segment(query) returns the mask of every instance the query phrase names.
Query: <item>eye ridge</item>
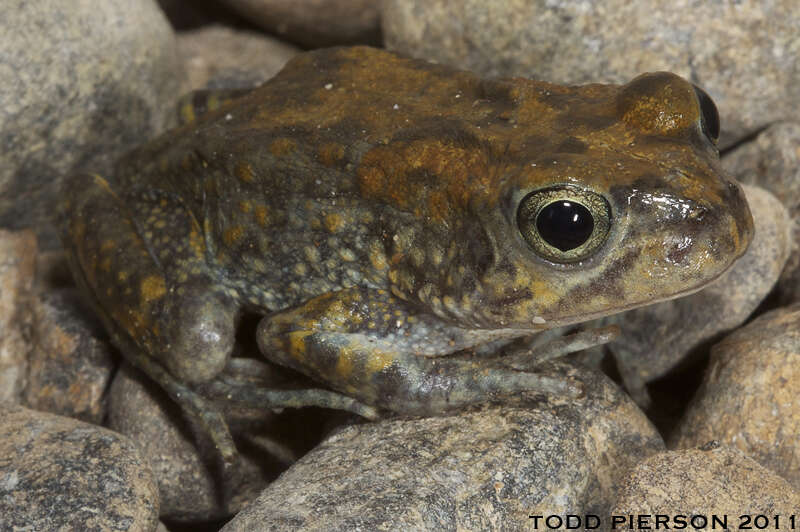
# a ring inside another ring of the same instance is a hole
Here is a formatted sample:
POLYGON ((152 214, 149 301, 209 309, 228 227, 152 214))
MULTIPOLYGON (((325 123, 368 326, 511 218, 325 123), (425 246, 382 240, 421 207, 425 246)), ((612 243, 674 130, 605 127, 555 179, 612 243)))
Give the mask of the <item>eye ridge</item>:
POLYGON ((608 201, 602 196, 594 192, 570 185, 561 185, 531 192, 522 199, 517 210, 517 222, 520 233, 531 249, 539 256, 549 261, 564 264, 582 261, 594 254, 606 240, 611 225, 611 211, 608 201))

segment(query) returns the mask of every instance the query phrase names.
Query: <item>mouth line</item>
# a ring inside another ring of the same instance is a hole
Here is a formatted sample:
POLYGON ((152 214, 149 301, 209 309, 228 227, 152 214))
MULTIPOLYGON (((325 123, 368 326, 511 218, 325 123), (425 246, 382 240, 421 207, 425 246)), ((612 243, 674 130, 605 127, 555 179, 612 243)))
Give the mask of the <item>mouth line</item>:
POLYGON ((735 264, 746 252, 749 247, 749 243, 742 251, 738 253, 728 265, 712 277, 694 285, 673 294, 659 298, 626 305, 617 308, 610 312, 606 311, 600 311, 588 314, 576 315, 563 318, 559 320, 554 320, 558 325, 553 326, 556 327, 581 323, 608 316, 614 315, 634 309, 668 301, 690 295, 694 293, 698 292, 714 283, 722 276, 732 269, 735 264))

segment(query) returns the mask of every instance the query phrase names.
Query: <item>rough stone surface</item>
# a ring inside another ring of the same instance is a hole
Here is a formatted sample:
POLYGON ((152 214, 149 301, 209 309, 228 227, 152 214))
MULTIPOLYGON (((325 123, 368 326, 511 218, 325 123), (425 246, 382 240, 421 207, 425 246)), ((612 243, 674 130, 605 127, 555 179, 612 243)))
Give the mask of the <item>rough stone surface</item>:
POLYGON ((253 87, 269 79, 276 74, 291 57, 299 52, 298 48, 261 34, 233 29, 216 25, 178 34, 178 48, 187 76, 183 92, 200 89, 253 87))
POLYGON ((767 313, 730 335, 713 347, 710 362, 701 387, 673 436, 672 448, 691 448, 713 439, 739 449, 761 464, 789 481, 796 489, 800 489, 800 448, 797 437, 800 432, 800 395, 797 390, 800 379, 800 303, 767 313))
POLYGON ((787 208, 793 223, 792 248, 790 257, 778 283, 777 289, 780 301, 785 304, 800 300, 800 122, 780 122, 769 127, 751 141, 743 144, 732 151, 723 158, 723 164, 740 182, 758 185, 772 192, 787 208))
POLYGON ((203 434, 185 421, 177 407, 157 386, 127 364, 123 364, 113 382, 110 394, 109 426, 134 440, 150 464, 156 477, 161 498, 161 518, 185 522, 197 522, 230 516, 256 497, 269 480, 277 476, 276 465, 266 452, 259 452, 257 462, 245 456, 230 485, 235 491, 231 494, 226 493, 215 455, 204 440, 197 443, 196 434, 203 434))
POLYGON ((560 364, 552 367, 576 376, 586 385, 587 397, 575 400, 541 396, 519 397, 519 404, 468 411, 458 415, 420 419, 394 420, 351 426, 334 435, 294 465, 222 529, 227 532, 266 530, 487 530, 530 530, 530 513, 606 513, 615 496, 615 486, 635 463, 662 448, 661 438, 636 406, 601 374, 560 364))
POLYGON ((26 384, 31 331, 33 319, 32 308, 32 289, 34 282, 36 253, 37 249, 36 238, 32 231, 13 232, 0 230, 0 403, 9 402, 19 402, 26 384))
POLYGON ((309 48, 358 43, 379 45, 380 41, 379 12, 380 3, 374 0, 222 0, 227 5, 255 24, 280 37, 309 48))
POLYGON ((24 397, 24 405, 34 409, 76 418, 92 423, 101 424, 105 416, 105 393, 116 365, 108 343, 100 339, 104 334, 75 290, 68 289, 42 294, 35 306, 35 320, 29 366, 28 381, 24 397))
MULTIPOLYGON (((664 452, 647 458, 636 466, 621 488, 619 498, 611 515, 648 515, 663 514, 671 517, 679 515, 687 516, 687 523, 692 515, 716 516, 728 516, 728 530, 738 530, 742 523, 738 517, 743 514, 772 516, 778 515, 787 520, 779 524, 781 529, 789 529, 788 519, 800 506, 800 495, 783 479, 763 467, 737 450, 718 446, 713 442, 700 449, 664 452)), ((775 530, 774 522, 770 521, 769 530, 775 530)), ((711 522, 704 529, 711 530, 711 522)), ((751 521, 750 529, 757 529, 751 521)), ((656 528, 651 519, 650 528, 656 528)), ((674 521, 669 528, 676 527, 674 521)))
POLYGON ((694 0, 649 0, 633 2, 626 0, 589 0, 573 1, 531 0, 495 1, 475 0, 385 0, 381 14, 385 44, 391 49, 494 76, 526 76, 559 83, 626 82, 643 71, 671 70, 704 87, 718 105, 723 119, 723 146, 774 121, 800 115, 800 32, 796 31, 800 13, 800 4, 794 0, 771 0, 759 2, 698 2, 694 0))
POLYGON ((148 532, 157 528, 158 494, 152 475, 131 441, 109 430, 64 417, 33 411, 18 406, 0 405, 0 530, 111 530, 148 532))
POLYGON ((153 0, 73 0, 67 3, 57 0, 11 0, 5 3, 0 21, 0 32, 3 36, 3 51, 0 55, 0 178, 0 227, 37 227, 44 248, 57 245, 56 233, 48 226, 59 179, 64 174, 81 169, 101 172, 123 152, 163 129, 178 96, 179 69, 172 30, 153 0))
POLYGON ((640 308, 598 321, 597 324, 617 323, 621 328, 621 335, 607 347, 615 356, 619 370, 633 395, 643 394, 642 384, 663 376, 682 362, 694 349, 713 338, 742 324, 772 289, 786 262, 791 244, 790 221, 787 210, 772 194, 758 187, 745 186, 745 193, 754 218, 755 232, 753 240, 746 254, 736 262, 733 267, 708 287, 692 295, 640 308))

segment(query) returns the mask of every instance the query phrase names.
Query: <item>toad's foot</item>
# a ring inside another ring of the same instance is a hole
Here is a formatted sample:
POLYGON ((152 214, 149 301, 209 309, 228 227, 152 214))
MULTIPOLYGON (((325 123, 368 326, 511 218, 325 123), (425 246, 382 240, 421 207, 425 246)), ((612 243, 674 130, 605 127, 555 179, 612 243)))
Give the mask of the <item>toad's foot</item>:
POLYGON ((505 351, 502 356, 498 358, 498 362, 507 367, 522 371, 532 371, 537 367, 548 361, 565 356, 569 354, 605 344, 614 340, 621 333, 618 325, 611 325, 581 331, 552 339, 547 343, 530 349, 530 342, 518 347, 505 351))

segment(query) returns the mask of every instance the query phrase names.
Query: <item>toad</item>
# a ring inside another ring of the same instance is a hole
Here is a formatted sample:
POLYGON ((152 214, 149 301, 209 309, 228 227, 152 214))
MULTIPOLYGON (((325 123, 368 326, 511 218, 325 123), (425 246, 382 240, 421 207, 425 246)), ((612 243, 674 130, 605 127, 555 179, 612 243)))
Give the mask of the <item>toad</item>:
POLYGON ((694 292, 718 277, 746 250, 754 228, 741 188, 721 170, 716 145, 720 121, 708 94, 674 74, 646 73, 623 85, 562 86, 528 79, 482 79, 474 74, 368 47, 321 49, 294 57, 275 78, 198 116, 186 107, 187 123, 123 157, 111 176, 75 175, 66 181, 59 221, 72 272, 124 356, 158 383, 209 432, 226 460, 236 454, 224 418, 202 390, 210 383, 224 383, 226 397, 268 408, 313 405, 344 409, 372 418, 388 411, 407 415, 432 415, 527 392, 579 395, 580 383, 539 370, 542 361, 586 346, 588 338, 579 335, 536 350, 503 350, 503 342, 694 292), (231 362, 237 324, 245 313, 261 316, 255 336, 261 353, 267 360, 297 370, 324 385, 325 389, 261 390, 220 377, 231 362))

